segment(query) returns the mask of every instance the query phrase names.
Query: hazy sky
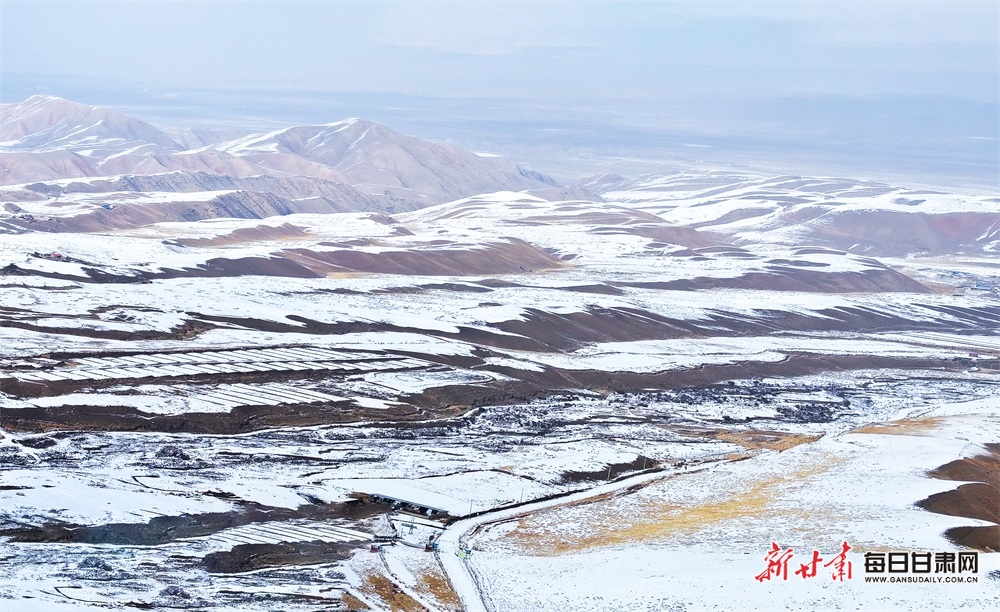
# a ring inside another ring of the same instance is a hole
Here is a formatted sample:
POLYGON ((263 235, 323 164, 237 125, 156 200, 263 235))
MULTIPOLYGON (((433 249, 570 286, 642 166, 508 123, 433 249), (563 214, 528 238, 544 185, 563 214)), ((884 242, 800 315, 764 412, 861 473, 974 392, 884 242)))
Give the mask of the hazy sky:
POLYGON ((202 1, 92 1, 0 0, 0 102, 16 102, 40 92, 121 110, 162 127, 198 126, 258 129, 362 116, 416 136, 504 154, 544 170, 563 164, 568 174, 596 168, 625 172, 656 170, 666 162, 749 164, 783 172, 842 173, 870 178, 904 176, 950 184, 1000 185, 1000 1, 668 2, 464 1, 460 2, 202 1))
POLYGON ((118 79, 124 84, 163 88, 261 87, 453 96, 656 98, 697 94, 756 91, 801 94, 946 94, 982 101, 996 102, 1000 85, 1000 2, 977 2, 585 2, 182 2, 65 2, 0 0, 0 70, 7 74, 60 75, 118 79))

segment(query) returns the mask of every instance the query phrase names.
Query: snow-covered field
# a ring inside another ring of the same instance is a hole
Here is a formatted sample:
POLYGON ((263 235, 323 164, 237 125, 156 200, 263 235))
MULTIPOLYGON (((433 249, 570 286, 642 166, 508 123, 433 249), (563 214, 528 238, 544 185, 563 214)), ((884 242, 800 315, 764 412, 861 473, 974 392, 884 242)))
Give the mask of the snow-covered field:
POLYGON ((949 527, 990 524, 985 521, 929 513, 913 505, 915 501, 954 488, 957 483, 929 478, 926 472, 958 458, 970 456, 994 439, 1000 422, 995 398, 942 406, 909 414, 914 424, 858 430, 825 437, 814 443, 657 481, 635 494, 552 508, 480 529, 465 542, 474 551, 466 563, 482 585, 492 609, 627 609, 631 610, 792 609, 993 609, 1000 591, 1000 552, 980 553, 976 583, 939 583, 866 583, 865 553, 885 551, 950 551, 956 548, 940 534, 949 527), (853 578, 836 582, 828 568, 808 579, 792 573, 818 549, 826 559, 837 554, 843 541, 849 542, 853 578), (768 567, 764 560, 772 541, 794 551, 787 579, 754 580, 768 567))
MULTIPOLYGON (((864 581, 865 552, 972 551, 945 530, 991 525, 986 519, 934 512, 913 504, 962 484, 930 477, 929 471, 1000 443, 1000 302, 996 277, 995 197, 914 191, 861 181, 747 176, 710 172, 619 181, 599 198, 551 201, 522 191, 481 194, 396 215, 361 212, 147 223, 83 232, 10 230, 0 241, 0 528, 7 574, 0 582, 0 610, 118 609, 124 606, 226 610, 386 609, 413 610, 989 609, 1000 595, 997 553, 981 549, 976 583, 877 584, 864 581), (830 556, 844 540, 852 546, 853 580, 755 580, 772 540, 803 561, 813 549, 830 556), (945 227, 964 227, 965 235, 940 238, 945 227), (905 237, 879 229, 906 226, 905 237)), ((27 214, 68 220, 97 211, 215 202, 229 191, 143 192, 111 199, 91 178, 86 189, 20 202, 7 219, 27 214)), ((291 155, 293 129, 197 150, 242 156, 291 155)), ((361 125, 347 121, 316 132, 332 139, 361 125)), ((0 193, 26 198, 24 185, 0 193)))

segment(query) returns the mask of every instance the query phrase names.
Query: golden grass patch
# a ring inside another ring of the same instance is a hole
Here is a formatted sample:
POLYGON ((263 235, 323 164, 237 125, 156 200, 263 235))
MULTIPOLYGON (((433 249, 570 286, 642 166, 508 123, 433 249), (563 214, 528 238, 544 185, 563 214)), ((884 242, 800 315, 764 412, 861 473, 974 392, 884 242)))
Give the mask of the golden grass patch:
POLYGON ((662 540, 678 535, 693 534, 713 524, 765 515, 773 517, 791 513, 773 506, 780 495, 781 488, 787 484, 801 482, 828 470, 841 460, 827 458, 822 465, 811 466, 753 483, 748 490, 723 499, 688 505, 651 500, 640 503, 638 508, 630 508, 627 516, 612 505, 621 502, 616 500, 607 505, 604 500, 586 501, 595 506, 588 518, 584 529, 572 530, 580 525, 567 525, 565 521, 546 521, 551 511, 521 518, 507 537, 514 539, 524 549, 541 556, 557 555, 602 547, 662 540))
POLYGON ((348 592, 344 592, 341 597, 341 601, 347 609, 352 611, 359 610, 370 610, 371 608, 356 596, 348 592))
POLYGON ((414 586, 414 590, 423 595, 429 595, 446 609, 460 611, 462 607, 460 598, 444 575, 439 572, 431 571, 425 571, 419 577, 419 582, 414 586))
POLYGON ((689 437, 726 442, 738 445, 750 450, 767 450, 784 451, 799 445, 814 442, 820 439, 823 435, 814 435, 798 434, 772 430, 750 429, 726 429, 708 428, 685 425, 660 425, 664 428, 689 437))
POLYGON ((822 435, 807 435, 764 430, 745 430, 739 431, 717 430, 709 434, 715 439, 739 445, 750 450, 758 450, 762 449, 780 451, 784 451, 799 445, 814 442, 820 439, 822 435))
POLYGON ((403 591, 391 580, 385 576, 378 574, 370 574, 360 589, 364 593, 377 596, 390 607, 391 612, 425 612, 425 607, 403 591))
POLYGON ((862 434, 919 436, 926 435, 932 431, 941 427, 947 420, 943 417, 919 417, 917 418, 907 418, 889 422, 872 424, 854 430, 850 433, 862 434))

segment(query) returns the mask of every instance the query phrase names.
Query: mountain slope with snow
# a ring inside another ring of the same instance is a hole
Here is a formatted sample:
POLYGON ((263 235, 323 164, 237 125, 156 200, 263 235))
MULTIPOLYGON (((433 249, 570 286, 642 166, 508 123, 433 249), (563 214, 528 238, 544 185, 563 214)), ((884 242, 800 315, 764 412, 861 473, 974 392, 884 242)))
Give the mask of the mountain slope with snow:
POLYGON ((163 132, 147 123, 124 115, 113 110, 88 106, 52 96, 35 95, 21 103, 0 105, 0 144, 4 149, 41 152, 46 151, 72 151, 97 157, 109 155, 127 150, 153 152, 178 150, 182 147, 163 132))
POLYGON ((173 130, 166 132, 112 110, 93 107, 50 96, 34 96, 23 102, 0 106, 0 184, 9 185, 85 177, 139 176, 176 172, 198 172, 234 177, 266 176, 283 177, 307 177, 347 184, 370 196, 386 196, 411 200, 414 204, 400 209, 443 202, 477 194, 503 190, 551 189, 558 186, 554 180, 499 157, 481 156, 448 144, 434 143, 403 135, 375 122, 353 119, 317 126, 298 126, 250 136, 235 131, 173 130))
POLYGON ((410 196, 424 194, 453 199, 492 191, 529 189, 557 185, 552 179, 526 170, 503 158, 483 157, 451 145, 427 142, 395 132, 378 123, 359 119, 350 119, 341 122, 318 126, 293 127, 261 135, 252 135, 229 142, 215 144, 212 148, 255 161, 264 166, 269 166, 287 156, 298 157, 333 168, 342 173, 351 184, 364 188, 383 188, 397 195, 410 196))
POLYGON ((869 181, 833 178, 807 178, 792 176, 767 177, 721 172, 704 172, 647 176, 633 181, 615 182, 600 191, 606 200, 655 214, 671 222, 725 237, 727 241, 739 245, 768 243, 790 246, 817 246, 878 256, 924 254, 997 252, 1000 248, 1000 199, 984 195, 967 195, 901 188, 869 181))

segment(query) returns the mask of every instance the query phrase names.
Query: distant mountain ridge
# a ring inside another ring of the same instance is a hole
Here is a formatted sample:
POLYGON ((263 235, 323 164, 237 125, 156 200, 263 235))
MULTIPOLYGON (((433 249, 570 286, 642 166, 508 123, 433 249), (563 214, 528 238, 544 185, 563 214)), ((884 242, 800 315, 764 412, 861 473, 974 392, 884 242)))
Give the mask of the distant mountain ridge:
MULTIPOLYGON (((640 235, 662 244, 698 249, 720 244, 735 246, 817 247, 873 257, 958 254, 995 256, 1000 250, 1000 201, 992 194, 969 195, 909 189, 866 180, 827 177, 765 176, 731 170, 708 170, 652 175, 631 179, 610 172, 579 181, 570 188, 505 158, 471 152, 449 144, 421 140, 357 117, 320 125, 292 126, 256 134, 238 130, 160 129, 127 115, 50 96, 34 96, 21 103, 0 105, 0 232, 96 232, 158 223, 223 218, 255 218, 302 213, 363 212, 397 214, 490 194, 516 192, 549 201, 590 202, 585 214, 601 226, 601 241, 620 234, 640 235)), ((496 214, 517 217, 518 197, 505 196, 493 208, 496 214)), ((525 217, 519 223, 550 223, 525 217)))
POLYGON ((448 144, 433 143, 410 137, 371 121, 353 119, 317 126, 297 126, 260 134, 243 135, 230 131, 172 130, 172 134, 113 110, 84 105, 52 96, 35 95, 20 103, 0 105, 0 184, 7 185, 68 179, 190 172, 232 177, 306 177, 350 185, 365 194, 413 201, 406 209, 499 190, 549 189, 559 186, 553 179, 521 167, 506 158, 481 156, 448 144))
POLYGON ((98 157, 130 148, 146 146, 150 150, 166 151, 181 150, 181 146, 166 134, 148 123, 124 115, 113 110, 89 106, 52 96, 35 95, 20 103, 0 105, 0 147, 6 150, 39 152, 56 151, 71 151, 98 157))

